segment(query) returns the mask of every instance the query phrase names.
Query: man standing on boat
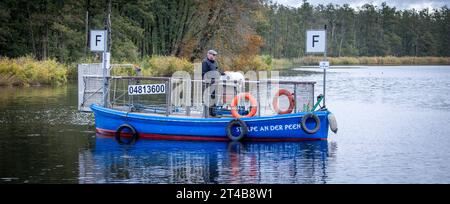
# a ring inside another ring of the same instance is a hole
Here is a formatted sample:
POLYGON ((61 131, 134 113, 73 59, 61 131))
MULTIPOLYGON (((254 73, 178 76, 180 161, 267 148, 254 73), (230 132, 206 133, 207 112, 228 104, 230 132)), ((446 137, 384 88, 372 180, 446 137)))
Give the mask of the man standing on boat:
MULTIPOLYGON (((219 70, 217 61, 216 60, 216 56, 218 53, 214 50, 209 50, 205 59, 203 60, 202 65, 202 77, 204 81, 205 79, 205 74, 207 74, 206 78, 210 78, 211 79, 210 84, 211 82, 211 85, 215 83, 214 76, 217 72, 221 74, 219 75, 224 75, 224 73, 223 72, 219 70)), ((208 110, 209 114, 204 115, 206 116, 208 115, 212 116, 216 116, 215 111, 216 104, 214 103, 210 105, 208 110)), ((215 89, 211 94, 211 98, 215 100, 216 96, 215 89)))

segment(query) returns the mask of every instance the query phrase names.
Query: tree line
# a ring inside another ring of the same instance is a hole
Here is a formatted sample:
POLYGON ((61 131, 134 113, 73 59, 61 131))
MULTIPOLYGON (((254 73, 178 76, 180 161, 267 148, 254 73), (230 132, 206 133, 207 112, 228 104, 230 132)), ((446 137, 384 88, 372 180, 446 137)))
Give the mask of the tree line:
POLYGON ((328 54, 332 56, 450 56, 450 12, 448 7, 437 8, 432 10, 426 9, 418 11, 413 9, 407 10, 399 10, 384 3, 379 7, 367 3, 358 9, 351 8, 348 4, 340 5, 331 4, 314 6, 304 0, 302 5, 297 8, 288 7, 281 5, 268 5, 264 6, 266 19, 258 28, 258 33, 266 40, 262 52, 278 58, 283 57, 291 58, 305 56, 305 37, 307 29, 320 29, 327 25, 327 42, 328 54))
POLYGON ((431 10, 398 10, 383 3, 380 8, 367 3, 358 10, 345 5, 322 5, 314 6, 305 1, 298 9, 276 4, 266 0, 152 0, 102 0, 98 1, 88 0, 79 1, 73 0, 2 0, 0 4, 0 55, 14 58, 27 55, 39 59, 55 58, 60 62, 74 62, 91 59, 94 55, 89 50, 89 29, 104 29, 107 22, 107 13, 111 11, 111 52, 114 59, 133 61, 149 56, 160 55, 182 57, 192 61, 201 59, 204 55, 205 51, 212 48, 218 50, 223 56, 236 57, 259 54, 270 55, 277 58, 293 58, 305 56, 305 33, 307 29, 317 29, 327 25, 328 53, 332 56, 450 56, 450 13, 447 7, 431 10))

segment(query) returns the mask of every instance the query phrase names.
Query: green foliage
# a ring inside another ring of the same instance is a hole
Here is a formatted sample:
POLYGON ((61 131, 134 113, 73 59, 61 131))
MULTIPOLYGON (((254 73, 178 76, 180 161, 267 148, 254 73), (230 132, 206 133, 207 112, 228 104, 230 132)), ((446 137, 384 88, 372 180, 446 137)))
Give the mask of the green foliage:
MULTIPOLYGON (((88 30, 93 29, 105 29, 105 11, 111 1, 111 55, 113 60, 124 62, 141 62, 146 69, 151 70, 158 75, 165 75, 176 69, 161 62, 156 62, 168 71, 153 70, 151 66, 151 56, 172 56, 185 58, 192 62, 202 60, 207 49, 217 49, 223 59, 223 66, 228 69, 269 69, 272 64, 287 66, 300 58, 305 56, 305 32, 309 29, 319 29, 327 25, 327 46, 328 55, 334 57, 344 57, 361 56, 358 61, 369 64, 380 63, 373 58, 367 59, 363 56, 450 56, 450 10, 447 6, 430 10, 399 10, 384 3, 380 6, 367 4, 355 9, 346 4, 342 5, 320 5, 314 6, 305 0, 297 9, 268 1, 251 0, 245 1, 219 1, 177 0, 155 1, 142 0, 128 1, 123 0, 91 1, 43 1, 37 2, 25 0, 2 0, 0 4, 0 55, 12 58, 30 56, 38 60, 54 59, 60 63, 67 64, 70 78, 74 77, 76 63, 99 62, 97 55, 89 51, 88 30), (293 59, 288 61, 278 60, 282 58, 293 59)), ((386 57, 387 63, 411 62, 407 60, 386 57)), ((355 64, 354 58, 341 58, 343 64, 355 64)), ((309 65, 313 58, 302 58, 309 65)))
POLYGON ((273 62, 272 56, 268 55, 263 55, 259 56, 264 63, 269 66, 272 66, 273 62))
POLYGON ((141 72, 143 76, 163 76, 170 77, 174 72, 179 71, 185 71, 189 73, 193 73, 194 67, 193 63, 189 62, 187 59, 170 56, 153 56, 151 57, 146 57, 139 61, 129 62, 131 61, 116 61, 116 63, 123 64, 133 64, 135 67, 126 66, 128 67, 117 67, 112 70, 111 74, 115 76, 136 76, 136 72, 135 68, 137 67, 141 68, 141 72))
POLYGON ((58 85, 66 83, 67 79, 67 67, 63 65, 58 63, 54 60, 37 61, 30 57, 22 57, 17 59, 1 58, 0 61, 0 85, 8 85, 18 86, 41 85, 58 85))
POLYGON ((77 64, 75 63, 72 63, 64 65, 67 67, 67 73, 66 71, 67 79, 70 80, 76 80, 78 76, 77 64))
POLYGON ((272 63, 272 59, 270 56, 248 55, 239 55, 232 58, 228 58, 223 60, 224 62, 220 64, 222 64, 221 69, 228 71, 241 71, 245 73, 245 72, 249 71, 270 70, 271 70, 273 65, 272 63))
MULTIPOLYGON (((179 71, 185 71, 192 74, 194 70, 194 65, 185 58, 179 58, 171 56, 154 56, 150 57, 147 57, 142 60, 138 62, 131 63, 126 61, 119 62, 125 64, 133 64, 141 68, 142 76, 171 76, 174 72, 179 71)), ((251 70, 255 71, 260 70, 271 70, 273 65, 272 64, 272 57, 268 56, 257 56, 251 56, 251 58, 246 58, 242 56, 238 56, 234 58, 230 59, 223 59, 223 62, 219 60, 220 62, 220 68, 224 70, 243 71, 245 72, 251 70)), ((113 69, 112 75, 136 76, 135 68, 131 67, 125 67, 123 68, 117 68, 113 69)))
POLYGON ((279 59, 273 59, 272 67, 276 69, 293 68, 294 66, 293 62, 292 61, 292 60, 286 58, 283 58, 279 59))
POLYGON ((154 76, 171 76, 174 72, 179 71, 185 71, 191 73, 193 73, 194 68, 193 64, 186 59, 182 58, 179 58, 171 56, 153 56, 149 61, 149 69, 151 70, 151 74, 154 76))

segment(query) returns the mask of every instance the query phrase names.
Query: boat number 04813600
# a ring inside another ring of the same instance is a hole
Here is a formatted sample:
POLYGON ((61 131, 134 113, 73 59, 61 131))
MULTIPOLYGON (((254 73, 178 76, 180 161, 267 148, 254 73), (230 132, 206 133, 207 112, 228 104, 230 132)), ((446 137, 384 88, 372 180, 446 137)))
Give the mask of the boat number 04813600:
POLYGON ((153 94, 161 94, 165 93, 166 89, 166 88, 165 84, 144 84, 140 85, 129 85, 128 88, 128 94, 130 95, 134 95, 153 94))

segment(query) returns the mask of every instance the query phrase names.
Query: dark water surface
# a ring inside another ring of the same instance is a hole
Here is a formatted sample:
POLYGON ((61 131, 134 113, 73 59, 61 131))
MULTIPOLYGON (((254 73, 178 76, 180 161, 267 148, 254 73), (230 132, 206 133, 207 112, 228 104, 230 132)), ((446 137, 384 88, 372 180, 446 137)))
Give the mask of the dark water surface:
MULTIPOLYGON (((418 66, 412 67, 374 67, 342 69, 332 69, 327 72, 327 106, 337 117, 339 128, 338 134, 330 133, 328 141, 305 142, 249 143, 158 141, 142 140, 130 147, 119 146, 112 139, 95 137, 92 115, 77 112, 77 90, 75 82, 61 88, 0 88, 0 183, 227 183, 450 183, 450 105, 450 66, 418 66)), ((287 79, 317 81, 316 95, 322 91, 322 72, 312 69, 295 69, 281 73, 287 79)))

